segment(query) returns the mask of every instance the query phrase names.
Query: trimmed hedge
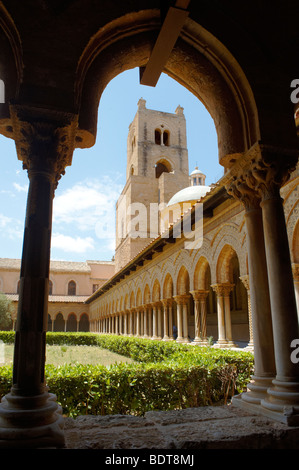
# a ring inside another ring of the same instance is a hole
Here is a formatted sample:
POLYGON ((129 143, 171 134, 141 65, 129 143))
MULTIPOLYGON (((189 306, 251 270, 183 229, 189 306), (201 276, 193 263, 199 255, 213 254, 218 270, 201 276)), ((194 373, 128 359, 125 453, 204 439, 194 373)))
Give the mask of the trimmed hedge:
MULTIPOLYGON (((62 405, 64 414, 75 417, 81 414, 132 414, 142 416, 145 412, 153 410, 170 410, 209 405, 221 402, 225 403, 235 392, 241 392, 249 381, 253 371, 253 355, 247 352, 198 347, 172 342, 155 341, 138 338, 88 333, 49 333, 47 335, 47 344, 88 345, 100 346, 122 355, 133 358, 138 364, 115 364, 109 367, 88 365, 60 366, 46 365, 46 378, 50 391, 57 395, 58 402, 62 405)), ((12 366, 0 367, 0 396, 9 392, 11 386, 12 366)), ((13 332, 0 332, 0 340, 6 336, 7 342, 12 342, 13 332)))

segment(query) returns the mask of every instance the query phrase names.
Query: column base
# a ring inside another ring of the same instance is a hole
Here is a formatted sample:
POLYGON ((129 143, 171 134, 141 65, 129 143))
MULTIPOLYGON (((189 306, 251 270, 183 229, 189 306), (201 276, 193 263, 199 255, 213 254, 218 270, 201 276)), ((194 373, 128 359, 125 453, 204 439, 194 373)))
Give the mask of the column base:
POLYGON ((272 384, 274 377, 265 377, 252 376, 251 381, 247 386, 247 391, 241 394, 242 400, 248 403, 255 404, 259 405, 262 400, 266 398, 268 389, 272 384))
POLYGON ((228 342, 225 340, 218 340, 213 346, 213 348, 227 348, 228 346, 228 342))
POLYGON ((31 397, 22 396, 11 393, 7 394, 2 400, 0 406, 0 448, 29 448, 33 449, 42 448, 63 448, 65 443, 63 429, 63 420, 61 407, 57 404, 55 395, 46 392, 40 395, 31 397))
POLYGON ((277 415, 283 415, 284 419, 283 423, 284 422, 292 426, 299 426, 299 382, 284 382, 277 380, 272 380, 272 386, 268 389, 266 398, 260 402, 263 409, 270 415, 276 416, 277 415))
POLYGON ((178 337, 176 340, 176 342, 181 343, 188 343, 191 341, 187 338, 182 337, 178 337))
POLYGON ((197 345, 201 345, 203 341, 200 337, 195 337, 192 342, 192 344, 197 345))
POLYGON ((281 411, 274 411, 266 408, 261 404, 257 404, 246 402, 243 398, 243 393, 232 398, 232 405, 240 408, 247 412, 251 412, 259 416, 263 416, 274 420, 275 421, 285 424, 288 426, 295 427, 299 426, 299 415, 293 413, 287 408, 281 411))
POLYGON ((245 348, 244 347, 244 351, 252 352, 253 354, 254 350, 254 346, 253 342, 249 342, 245 348))

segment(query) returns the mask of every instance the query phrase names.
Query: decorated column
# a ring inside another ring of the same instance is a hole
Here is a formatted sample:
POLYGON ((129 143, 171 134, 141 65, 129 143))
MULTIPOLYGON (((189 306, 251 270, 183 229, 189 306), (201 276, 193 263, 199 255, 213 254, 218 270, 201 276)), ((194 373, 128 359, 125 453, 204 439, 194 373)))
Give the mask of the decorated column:
POLYGON ((62 422, 61 411, 54 396, 48 392, 45 377, 45 359, 48 301, 50 252, 53 196, 56 186, 67 165, 71 165, 77 121, 73 115, 26 107, 11 106, 11 114, 18 157, 23 163, 23 168, 28 171, 29 184, 20 277, 20 289, 15 340, 12 387, 10 392, 2 400, 0 407, 0 448, 18 447, 34 448, 39 447, 58 447, 64 445, 64 436, 61 428, 62 422))
POLYGON ((246 348, 248 350, 253 352, 254 348, 253 336, 252 315, 250 292, 249 275, 245 275, 240 277, 241 280, 247 292, 248 311, 249 331, 249 342, 246 348))
POLYGON ((177 337, 176 341, 178 342, 182 342, 184 341, 183 334, 183 309, 182 311, 183 301, 182 296, 175 296, 174 299, 177 305, 177 337))
POLYGON ((298 159, 298 152, 291 154, 287 152, 283 152, 279 149, 273 149, 261 146, 259 157, 255 159, 251 167, 249 180, 252 187, 258 191, 261 197, 261 202, 269 286, 272 317, 276 372, 276 376, 267 392, 267 397, 261 403, 272 415, 278 413, 285 415, 282 420, 290 424, 299 424, 299 365, 291 361, 291 344, 294 339, 299 337, 299 328, 289 247, 282 199, 280 195, 280 188, 287 180, 291 172, 295 169, 298 159))
POLYGON ((294 283, 295 294, 297 310, 298 320, 299 323, 299 263, 294 263, 292 266, 293 275, 294 283))
POLYGON ((215 284, 211 286, 214 291, 216 292, 217 300, 217 308, 218 330, 218 339, 215 345, 217 347, 226 347, 227 343, 225 334, 225 321, 224 300, 224 291, 222 285, 223 284, 215 284))
POLYGON ((251 378, 250 382, 247 386, 247 392, 242 394, 242 401, 254 405, 259 405, 266 395, 268 387, 271 385, 276 372, 274 350, 271 309, 268 280, 264 237, 262 216, 262 212, 260 206, 260 197, 257 191, 249 187, 247 181, 248 173, 247 166, 250 166, 250 158, 249 162, 244 163, 244 167, 240 168, 230 181, 227 189, 230 195, 241 201, 245 208, 246 239, 248 254, 249 285, 251 285, 250 296, 252 315, 252 328, 254 347, 254 373, 251 378))
POLYGON ((194 305, 195 327, 195 337, 193 341, 195 344, 206 345, 208 344, 207 337, 207 321, 206 314, 207 316, 206 300, 210 291, 202 290, 191 291, 194 301, 194 305))

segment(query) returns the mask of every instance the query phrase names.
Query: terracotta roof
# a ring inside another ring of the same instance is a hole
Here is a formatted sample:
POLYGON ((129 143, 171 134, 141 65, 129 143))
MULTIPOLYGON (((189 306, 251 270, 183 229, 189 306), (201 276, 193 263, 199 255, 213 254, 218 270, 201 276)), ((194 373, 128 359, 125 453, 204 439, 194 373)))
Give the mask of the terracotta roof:
MULTIPOLYGON (((72 303, 70 302, 77 303, 84 303, 85 301, 89 296, 84 296, 80 295, 76 296, 60 295, 50 295, 49 298, 49 302, 63 302, 72 303)), ((18 301, 19 299, 19 295, 17 294, 5 294, 7 298, 11 300, 12 301, 18 301)))
MULTIPOLYGON (((100 261, 73 262, 71 261, 57 261, 51 260, 50 265, 50 271, 55 272, 71 272, 86 273, 90 273, 91 269, 90 264, 109 265, 114 265, 114 262, 100 261)), ((0 269, 5 269, 20 270, 21 266, 21 259, 0 258, 0 269)))

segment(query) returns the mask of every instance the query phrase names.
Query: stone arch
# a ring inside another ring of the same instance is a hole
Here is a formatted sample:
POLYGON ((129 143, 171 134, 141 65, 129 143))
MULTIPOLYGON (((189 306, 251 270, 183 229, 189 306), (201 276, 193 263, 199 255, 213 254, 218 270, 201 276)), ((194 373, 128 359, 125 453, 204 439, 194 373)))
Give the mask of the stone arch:
POLYGON ((150 289, 148 284, 146 284, 144 288, 143 301, 144 304, 147 304, 151 302, 151 298, 150 289))
POLYGON ((192 255, 189 250, 180 249, 177 254, 174 260, 173 259, 174 269, 174 278, 177 278, 179 272, 182 266, 183 266, 189 271, 187 272, 191 272, 192 260, 192 255))
POLYGON ((163 298, 166 299, 171 299, 173 296, 173 281, 171 275, 168 273, 167 273, 164 280, 163 287, 163 298))
POLYGON ((58 313, 57 313, 54 320, 53 331, 58 332, 63 332, 65 329, 65 320, 62 313, 60 312, 58 313))
MULTIPOLYGON (((164 69, 166 73, 188 89, 203 102, 214 120, 218 137, 220 163, 226 167, 231 166, 239 156, 261 138, 260 133, 258 115, 253 93, 249 83, 240 65, 220 41, 192 19, 188 19, 185 23, 178 40, 164 69)), ((111 79, 121 71, 146 65, 154 44, 157 32, 160 28, 160 15, 158 10, 146 10, 129 14, 112 21, 93 35, 82 54, 77 67, 75 88, 76 106, 80 107, 78 137, 78 144, 81 148, 93 146, 95 140, 97 123, 97 110, 101 94, 111 79), (111 61, 111 57, 122 57, 117 61, 111 61)))
POLYGON ((80 316, 79 325, 79 331, 82 332, 87 332, 90 330, 89 321, 89 317, 87 313, 83 312, 80 316))
POLYGON ((68 316, 67 318, 66 325, 66 331, 71 332, 76 332, 77 330, 77 317, 75 313, 71 312, 68 316))
POLYGON ((236 253, 234 249, 233 249, 231 245, 226 244, 222 249, 219 255, 217 262, 216 275, 218 284, 219 283, 233 283, 232 271, 231 268, 230 263, 236 253))
POLYGON ((190 282, 188 270, 184 267, 186 266, 181 266, 181 267, 178 274, 176 282, 176 294, 179 295, 189 294, 190 288, 190 282))
POLYGON ((137 307, 142 305, 142 293, 140 288, 139 287, 136 295, 136 305, 137 307))
POLYGON ((158 178, 160 177, 162 173, 167 172, 165 173, 169 173, 173 171, 173 167, 170 163, 169 160, 164 157, 161 157, 155 164, 155 177, 158 178))
POLYGON ((207 272, 209 268, 209 264, 207 260, 204 256, 201 256, 197 262, 194 272, 193 277, 193 284, 194 290, 207 290, 211 287, 208 284, 207 272))
POLYGON ((129 297, 128 293, 126 293, 124 301, 124 310, 130 309, 129 308, 129 297))
POLYGON ((160 284, 158 280, 156 279, 153 286, 152 293, 152 301, 155 302, 159 301, 160 299, 161 293, 160 284))
POLYGON ((135 298, 134 291, 131 291, 130 298, 130 308, 136 307, 135 306, 135 298))
POLYGON ((240 234, 239 226, 233 223, 229 224, 226 224, 220 227, 216 234, 211 242, 211 249, 213 250, 211 266, 212 283, 218 282, 217 277, 217 267, 220 254, 224 247, 228 245, 228 246, 233 247, 233 249, 237 254, 240 266, 240 275, 244 275, 247 274, 246 259, 246 253, 245 246, 242 247, 242 238, 240 234))

